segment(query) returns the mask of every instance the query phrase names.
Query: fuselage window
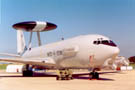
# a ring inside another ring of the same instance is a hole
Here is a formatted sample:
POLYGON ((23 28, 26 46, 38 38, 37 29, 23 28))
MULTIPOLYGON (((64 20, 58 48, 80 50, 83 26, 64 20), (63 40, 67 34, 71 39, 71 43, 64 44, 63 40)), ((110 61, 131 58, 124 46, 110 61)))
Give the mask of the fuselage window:
POLYGON ((98 45, 99 44, 102 42, 98 41, 94 41, 93 43, 98 45))
POLYGON ((96 44, 97 41, 92 42, 95 44, 96 44))

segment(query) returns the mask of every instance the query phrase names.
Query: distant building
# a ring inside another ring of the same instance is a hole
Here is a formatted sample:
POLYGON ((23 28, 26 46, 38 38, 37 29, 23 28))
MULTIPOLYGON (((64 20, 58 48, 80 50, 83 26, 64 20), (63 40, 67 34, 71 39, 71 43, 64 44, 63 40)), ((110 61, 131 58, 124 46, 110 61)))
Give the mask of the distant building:
POLYGON ((128 58, 130 63, 135 63, 135 56, 130 57, 128 58))

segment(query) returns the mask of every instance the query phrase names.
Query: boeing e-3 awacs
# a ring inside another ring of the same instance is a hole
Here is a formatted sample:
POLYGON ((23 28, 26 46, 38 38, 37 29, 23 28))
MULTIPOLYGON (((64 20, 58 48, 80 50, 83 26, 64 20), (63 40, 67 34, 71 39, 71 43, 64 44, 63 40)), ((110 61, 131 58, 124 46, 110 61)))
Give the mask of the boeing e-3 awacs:
POLYGON ((34 74, 33 73, 32 69, 42 67, 42 69, 55 69, 59 70, 59 73, 57 77, 58 80, 63 79, 72 78, 72 73, 70 73, 70 69, 88 69, 92 68, 92 72, 90 74, 92 77, 97 79, 99 78, 99 74, 96 71, 96 69, 98 69, 102 67, 106 59, 107 60, 109 58, 115 58, 119 53, 119 49, 115 43, 107 37, 106 37, 102 35, 83 35, 72 38, 66 40, 62 40, 58 42, 48 44, 44 45, 41 44, 40 35, 39 31, 40 32, 51 30, 56 28, 57 26, 54 24, 48 22, 30 21, 26 21, 28 22, 24 22, 18 23, 13 25, 13 28, 17 29, 17 49, 18 55, 10 54, 6 54, 10 56, 15 56, 12 58, 0 58, 0 61, 4 61, 21 63, 25 64, 25 66, 22 71, 23 76, 31 76, 34 74), (36 32, 38 37, 39 47, 31 48, 32 33, 35 32, 36 32), (31 32, 29 44, 28 48, 26 48, 23 32, 24 31, 31 32))

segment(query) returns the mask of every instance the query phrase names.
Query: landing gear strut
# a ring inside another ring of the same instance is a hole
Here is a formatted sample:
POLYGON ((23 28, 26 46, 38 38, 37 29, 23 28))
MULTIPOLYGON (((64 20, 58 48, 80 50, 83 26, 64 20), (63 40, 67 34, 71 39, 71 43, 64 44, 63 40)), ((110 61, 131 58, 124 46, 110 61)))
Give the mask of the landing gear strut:
POLYGON ((26 64, 23 68, 22 73, 24 77, 29 77, 33 76, 33 74, 32 67, 31 69, 29 64, 26 64))
POLYGON ((99 79, 99 73, 95 71, 95 69, 89 74, 91 80, 92 79, 99 79))
POLYGON ((72 71, 68 69, 61 69, 63 70, 59 70, 58 69, 57 74, 56 80, 69 80, 73 79, 72 75, 72 71))

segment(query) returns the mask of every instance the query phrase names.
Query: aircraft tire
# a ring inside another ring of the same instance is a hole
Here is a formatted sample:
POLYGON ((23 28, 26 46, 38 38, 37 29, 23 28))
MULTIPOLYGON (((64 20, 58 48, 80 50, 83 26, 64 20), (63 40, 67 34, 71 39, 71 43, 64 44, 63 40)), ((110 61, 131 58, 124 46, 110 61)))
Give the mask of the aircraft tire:
POLYGON ((95 78, 98 79, 99 79, 99 73, 95 72, 95 78))
POLYGON ((56 80, 59 80, 59 78, 60 77, 56 76, 56 80))
POLYGON ((92 76, 91 79, 99 79, 99 73, 97 72, 91 72, 90 75, 92 76))
POLYGON ((61 80, 61 77, 57 76, 56 79, 57 80, 61 80))
POLYGON ((26 70, 28 71, 23 71, 23 77, 32 77, 33 75, 33 71, 31 70, 26 70))

